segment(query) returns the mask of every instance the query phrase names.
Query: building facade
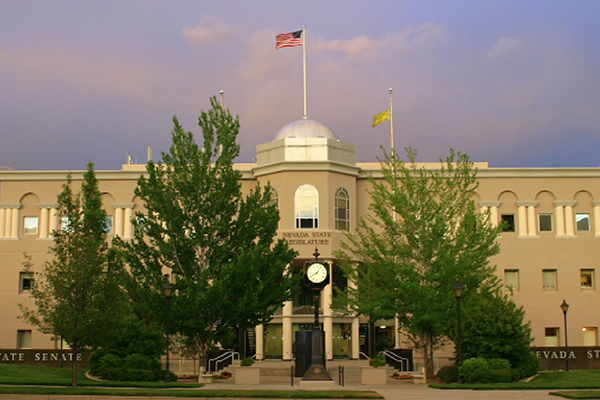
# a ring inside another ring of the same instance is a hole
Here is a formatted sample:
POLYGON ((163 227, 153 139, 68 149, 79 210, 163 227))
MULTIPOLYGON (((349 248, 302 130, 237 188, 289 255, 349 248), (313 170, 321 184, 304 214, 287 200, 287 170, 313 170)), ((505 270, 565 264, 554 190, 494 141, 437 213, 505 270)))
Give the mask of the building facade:
MULTIPOLYGON (((516 303, 524 306, 533 331, 535 347, 563 347, 565 328, 560 306, 564 298, 569 304, 569 346, 597 346, 600 321, 600 301, 595 274, 600 258, 600 168, 491 168, 485 163, 477 163, 479 184, 475 200, 481 211, 489 210, 494 224, 507 221, 508 227, 498 238, 502 250, 491 261, 516 303)), ((332 281, 323 291, 320 308, 328 358, 357 358, 367 350, 366 341, 373 340, 379 348, 407 348, 403 338, 397 331, 394 321, 377 321, 369 331, 366 319, 347 315, 332 307, 333 285, 344 289, 346 283, 334 256, 347 231, 355 229, 360 218, 368 213, 370 177, 381 177, 380 163, 356 163, 354 145, 340 141, 326 125, 313 120, 299 120, 284 126, 272 142, 258 145, 256 163, 235 165, 242 175, 242 188, 246 193, 257 184, 270 183, 275 191, 281 218, 278 232, 299 254, 293 265, 298 269, 314 255, 315 247, 330 265, 332 281)), ((19 305, 33 305, 28 293, 33 275, 23 267, 24 253, 30 255, 37 271, 50 256, 47 251, 52 243, 51 232, 60 227, 56 215, 56 198, 66 177, 66 171, 0 171, 0 266, 4 278, 0 283, 0 349, 28 348, 49 349, 60 347, 57 340, 41 333, 21 319, 19 305)), ((313 319, 312 297, 307 293, 285 304, 269 323, 248 332, 248 344, 258 358, 292 359, 294 331, 310 329, 313 319)), ((125 164, 121 170, 96 171, 104 205, 110 220, 109 237, 115 235, 127 240, 133 236, 132 216, 144 206, 134 195, 138 177, 145 172, 145 165, 125 164)), ((452 353, 448 349, 438 352, 439 360, 447 359, 452 353)), ((84 171, 72 173, 75 184, 81 181, 84 171)), ((437 162, 423 166, 437 168, 437 162)))

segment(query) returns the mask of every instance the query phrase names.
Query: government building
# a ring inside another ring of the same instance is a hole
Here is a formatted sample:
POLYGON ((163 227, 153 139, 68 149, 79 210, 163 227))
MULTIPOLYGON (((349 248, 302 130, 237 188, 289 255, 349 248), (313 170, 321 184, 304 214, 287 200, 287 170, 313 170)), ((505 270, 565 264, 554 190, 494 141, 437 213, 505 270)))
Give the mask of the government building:
MULTIPOLYGON (((526 319, 530 321, 536 347, 564 347, 565 329, 561 304, 564 298, 569 304, 568 319, 568 346, 593 348, 598 345, 598 328, 600 324, 600 297, 595 279, 596 265, 600 263, 600 168, 490 168, 486 162, 475 163, 480 184, 475 199, 478 209, 490 211, 492 223, 507 222, 507 227, 497 239, 500 244, 500 253, 491 260, 515 302, 525 307, 526 319)), ((331 306, 334 291, 332 285, 345 288, 346 282, 333 255, 348 232, 355 229, 360 218, 367 214, 371 199, 368 193, 370 186, 369 177, 382 178, 379 162, 357 163, 355 145, 343 142, 327 125, 314 120, 302 119, 282 127, 272 141, 256 147, 256 163, 234 165, 241 174, 242 190, 246 193, 259 182, 263 185, 270 182, 275 191, 281 219, 278 232, 299 254, 293 265, 298 269, 311 258, 316 248, 329 265, 332 283, 325 288, 321 297, 320 317, 325 333, 327 358, 358 358, 368 351, 367 342, 374 342, 376 348, 406 348, 407 344, 397 331, 394 320, 376 322, 374 329, 365 318, 347 315, 331 306)), ((29 293, 33 275, 23 267, 24 254, 31 255, 36 271, 52 256, 47 252, 52 244, 51 232, 60 227, 56 215, 56 199, 66 178, 66 171, 0 171, 0 266, 4 278, 0 283, 0 349, 52 349, 61 347, 57 339, 41 333, 20 318, 19 304, 33 306, 29 293)), ((247 341, 250 351, 259 358, 292 360, 294 332, 310 328, 314 319, 312 297, 307 293, 284 304, 271 321, 248 332, 247 341)), ((104 206, 110 218, 109 238, 115 235, 127 240, 134 234, 131 219, 136 211, 143 211, 143 204, 134 194, 138 177, 145 172, 145 164, 124 164, 120 170, 96 171, 104 206)), ((443 349, 436 354, 438 365, 446 363, 452 352, 443 349)), ((84 171, 73 171, 73 182, 81 181, 84 171)), ((425 163, 424 167, 437 168, 439 163, 425 163)))

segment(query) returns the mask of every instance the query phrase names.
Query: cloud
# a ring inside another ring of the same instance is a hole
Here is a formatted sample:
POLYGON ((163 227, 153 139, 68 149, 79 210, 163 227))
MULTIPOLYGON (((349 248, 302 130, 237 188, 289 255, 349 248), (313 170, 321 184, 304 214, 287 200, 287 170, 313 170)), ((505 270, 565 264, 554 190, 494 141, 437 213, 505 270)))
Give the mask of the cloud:
POLYGON ((383 50, 399 50, 403 53, 431 47, 446 41, 446 37, 442 23, 429 22, 418 26, 410 26, 401 31, 391 33, 385 37, 380 39, 371 38, 367 36, 359 36, 346 40, 338 40, 328 41, 321 39, 317 39, 314 49, 317 52, 323 52, 332 51, 344 53, 346 57, 350 59, 355 58, 372 59, 378 57, 383 50))
POLYGON ((195 26, 193 28, 185 27, 182 28, 182 35, 190 44, 202 47, 210 43, 221 41, 226 39, 232 34, 233 30, 230 26, 220 21, 215 16, 206 16, 195 26))
POLYGON ((21 80, 22 89, 36 91, 45 84, 60 85, 60 91, 64 93, 68 88, 98 93, 120 94, 139 99, 145 98, 149 93, 149 86, 152 79, 148 70, 142 63, 126 62, 121 58, 115 58, 109 54, 103 54, 71 49, 66 47, 46 43, 43 47, 31 47, 23 49, 0 50, 0 60, 5 68, 21 80))
POLYGON ((522 39, 516 39, 507 37, 503 37, 498 39, 494 46, 488 53, 488 59, 495 59, 503 57, 509 57, 522 46, 522 39))

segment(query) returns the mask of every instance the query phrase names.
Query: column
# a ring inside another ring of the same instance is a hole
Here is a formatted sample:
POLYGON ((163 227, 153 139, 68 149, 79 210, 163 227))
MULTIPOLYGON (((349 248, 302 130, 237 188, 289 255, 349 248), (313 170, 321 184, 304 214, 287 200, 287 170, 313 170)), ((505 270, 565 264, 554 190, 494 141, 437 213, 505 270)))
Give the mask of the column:
POLYGON ((501 203, 502 202, 496 201, 480 201, 479 204, 481 211, 482 212, 489 210, 490 214, 490 222, 494 227, 498 226, 498 209, 501 203))
MULTIPOLYGON (((331 277, 331 282, 322 290, 323 323, 323 327, 325 338, 325 347, 326 349, 325 356, 327 360, 333 360, 333 321, 331 305, 332 304, 333 282, 331 277)), ((329 265, 329 271, 330 277, 334 276, 333 275, 332 267, 332 263, 330 260, 329 265)))
POLYGON ((595 235, 596 237, 600 237, 600 201, 593 201, 593 205, 594 221, 594 227, 595 235))
POLYGON ((116 236, 122 237, 123 235, 123 221, 124 209, 115 205, 114 204, 115 216, 114 214, 114 219, 113 234, 116 236))
POLYGON ((398 317, 397 316, 394 318, 395 324, 395 349, 399 349, 402 347, 401 344, 400 324, 398 317))
MULTIPOLYGON (((528 224, 527 223, 527 212, 526 207, 522 205, 518 205, 518 216, 517 224, 518 228, 518 237, 523 237, 528 235, 527 228, 528 224)), ((517 202, 517 204, 521 203, 517 202)))
POLYGON ((557 204, 559 202, 555 202, 556 227, 556 236, 559 237, 564 237, 565 235, 564 211, 564 206, 557 204))
POLYGON ((518 220, 519 232, 519 237, 537 237, 536 208, 540 202, 534 201, 517 201, 519 221, 518 220))
POLYGON ((262 323, 261 325, 257 325, 255 329, 256 335, 255 333, 256 347, 256 360, 260 360, 264 359, 264 326, 262 323))
POLYGON ((283 306, 282 315, 282 323, 283 345, 283 351, 282 360, 293 360, 293 341, 294 343, 292 321, 293 305, 292 301, 286 301, 283 306))
POLYGON ((566 236, 575 236, 574 221, 574 208, 575 202, 569 202, 572 204, 565 205, 565 230, 566 236))
POLYGON ((51 233, 59 228, 58 223, 58 211, 55 206, 50 207, 50 211, 49 232, 51 233))
POLYGON ((4 236, 5 223, 6 215, 6 209, 4 208, 0 208, 0 238, 3 238, 4 236))
POLYGON ((48 237, 49 212, 49 209, 45 207, 40 205, 40 217, 39 234, 39 238, 43 239, 48 237))
POLYGON ((11 233, 11 238, 18 238, 19 218, 19 212, 20 204, 19 206, 12 209, 11 233))
POLYGON ((528 230, 529 236, 538 237, 537 233, 536 214, 536 210, 537 204, 533 205, 528 205, 527 208, 528 230))
POLYGON ((4 233, 3 237, 7 238, 11 236, 11 228, 12 222, 11 224, 12 216, 12 209, 10 206, 6 206, 8 207, 2 209, 5 211, 5 216, 4 233))
POLYGON ((125 208, 125 212, 124 229, 123 235, 124 239, 131 239, 133 234, 133 226, 131 221, 133 217, 133 208, 134 206, 135 205, 131 204, 125 208))
POLYGON ((360 356, 359 354, 360 352, 360 332, 359 330, 360 326, 360 322, 358 317, 354 317, 352 321, 351 330, 351 358, 359 360, 360 356))

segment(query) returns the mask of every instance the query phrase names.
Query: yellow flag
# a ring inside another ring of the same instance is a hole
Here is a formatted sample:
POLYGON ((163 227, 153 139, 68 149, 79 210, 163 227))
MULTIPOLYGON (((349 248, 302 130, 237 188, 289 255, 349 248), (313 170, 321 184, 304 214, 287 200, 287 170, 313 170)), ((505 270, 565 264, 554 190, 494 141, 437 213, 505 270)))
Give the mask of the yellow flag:
POLYGON ((372 127, 374 127, 380 124, 381 122, 390 120, 390 114, 389 110, 386 111, 379 114, 378 114, 374 117, 372 127))

